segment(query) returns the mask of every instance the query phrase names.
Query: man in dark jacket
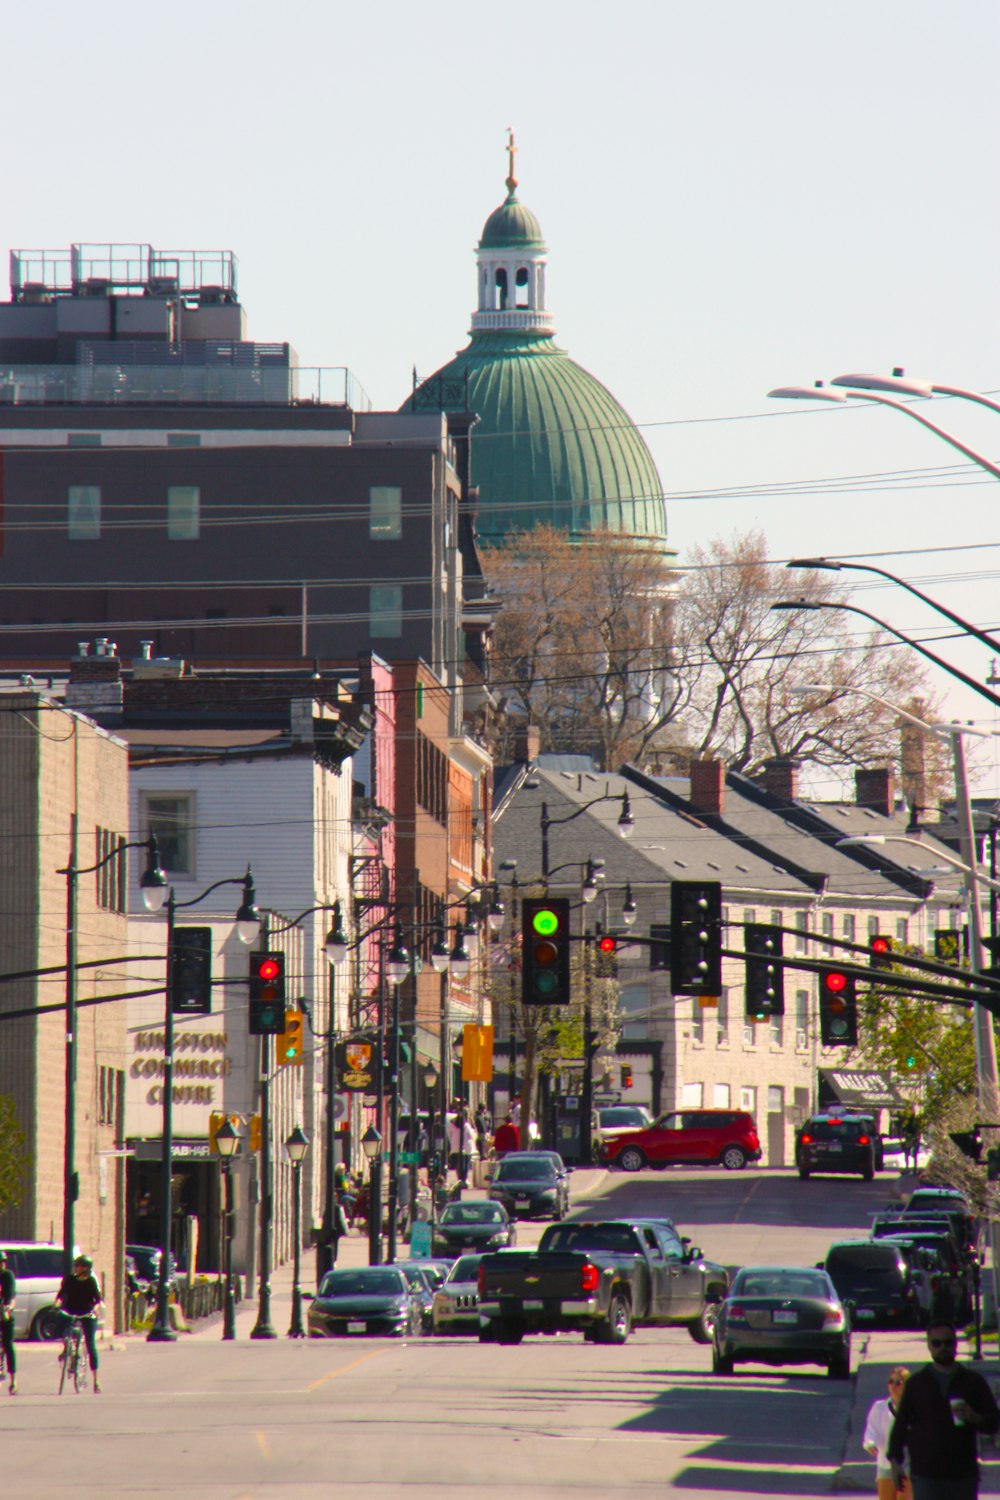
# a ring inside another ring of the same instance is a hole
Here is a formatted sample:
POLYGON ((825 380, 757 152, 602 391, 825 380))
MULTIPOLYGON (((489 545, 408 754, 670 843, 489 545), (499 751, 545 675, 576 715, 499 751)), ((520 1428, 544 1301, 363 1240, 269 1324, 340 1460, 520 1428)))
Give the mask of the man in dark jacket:
POLYGON ((0 1342, 3 1346, 9 1377, 9 1389, 11 1396, 17 1393, 16 1370, 16 1356, 14 1344, 14 1312, 16 1293, 16 1282, 14 1274, 9 1267, 6 1251, 0 1250, 0 1342))
POLYGON ((975 1500, 978 1490, 977 1433, 992 1434, 1000 1428, 1000 1410, 985 1379, 956 1361, 957 1334, 953 1324, 936 1319, 926 1329, 931 1362, 906 1382, 886 1449, 897 1485, 901 1485, 904 1454, 909 1453, 913 1500, 975 1500))

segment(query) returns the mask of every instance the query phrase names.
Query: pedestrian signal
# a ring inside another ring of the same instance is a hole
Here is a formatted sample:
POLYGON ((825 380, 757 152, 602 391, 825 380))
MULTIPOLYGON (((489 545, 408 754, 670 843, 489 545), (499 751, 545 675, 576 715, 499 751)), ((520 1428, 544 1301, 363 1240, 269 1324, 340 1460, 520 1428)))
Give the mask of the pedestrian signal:
POLYGON ((189 1015, 205 1015, 211 1013, 211 958, 212 930, 206 926, 177 927, 173 929, 169 959, 169 980, 171 1010, 174 1014, 189 1015))

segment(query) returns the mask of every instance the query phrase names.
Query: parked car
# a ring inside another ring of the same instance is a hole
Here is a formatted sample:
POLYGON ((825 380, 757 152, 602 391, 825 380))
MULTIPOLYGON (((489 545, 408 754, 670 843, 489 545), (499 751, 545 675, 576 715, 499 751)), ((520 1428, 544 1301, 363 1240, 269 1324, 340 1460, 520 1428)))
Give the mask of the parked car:
POLYGON ((843 1303, 850 1306, 852 1324, 857 1327, 880 1328, 911 1328, 919 1326, 919 1310, 916 1292, 906 1259, 899 1248, 890 1242, 874 1240, 851 1240, 831 1245, 824 1262, 819 1263, 818 1269, 825 1269, 843 1303))
MULTIPOLYGON (((159 1247, 128 1243, 125 1248, 127 1255, 131 1257, 135 1266, 135 1274, 139 1290, 148 1296, 154 1292, 157 1284, 162 1253, 159 1247)), ((171 1282, 175 1283, 186 1275, 185 1267, 177 1258, 171 1255, 169 1274, 171 1282)))
POLYGON ((982 1250, 982 1227, 981 1222, 964 1196, 954 1190, 930 1187, 917 1189, 911 1196, 902 1212, 904 1218, 916 1218, 923 1222, 947 1216, 952 1232, 964 1254, 971 1258, 979 1257, 982 1250))
POLYGON ((602 1159, 601 1152, 604 1142, 618 1135, 624 1130, 643 1129, 652 1124, 652 1116, 644 1106, 619 1104, 599 1107, 593 1111, 591 1123, 592 1151, 594 1161, 599 1163, 602 1159))
POLYGON ((420 1269, 424 1273, 433 1293, 444 1282, 451 1270, 453 1262, 449 1259, 443 1258, 411 1257, 407 1263, 420 1269))
POLYGON ((443 1208, 439 1219, 433 1229, 432 1248, 436 1256, 454 1257, 465 1251, 482 1251, 498 1249, 516 1242, 516 1229, 500 1201, 465 1200, 452 1203, 443 1208))
POLYGON ((872 1118, 836 1112, 816 1114, 806 1121, 796 1132, 795 1158, 799 1176, 804 1180, 816 1173, 856 1173, 871 1181, 882 1162, 879 1140, 872 1118))
POLYGON ((763 1155, 753 1117, 745 1111, 716 1109, 671 1111, 660 1116, 652 1125, 639 1130, 626 1130, 606 1140, 600 1149, 603 1163, 631 1172, 640 1171, 644 1166, 699 1165, 720 1164, 731 1170, 741 1169, 763 1155))
POLYGON ((462 1255, 453 1265, 446 1280, 435 1292, 433 1304, 433 1333, 438 1334, 469 1333, 478 1335, 480 1325, 477 1277, 482 1255, 462 1255))
POLYGON ((906 1258, 914 1288, 920 1326, 926 1326, 932 1315, 957 1322, 966 1321, 972 1316, 973 1287, 971 1277, 967 1279, 955 1256, 954 1245, 947 1236, 910 1236, 900 1229, 894 1236, 879 1236, 879 1242, 897 1246, 906 1258))
POLYGON ((417 1336, 422 1332, 422 1310, 420 1300, 400 1268, 394 1265, 328 1271, 306 1313, 309 1337, 333 1337, 350 1335, 417 1336))
POLYGON ((738 1272, 716 1316, 713 1347, 713 1373, 732 1376, 737 1362, 761 1362, 773 1365, 822 1364, 833 1379, 847 1379, 850 1375, 851 1335, 849 1315, 830 1277, 823 1270, 800 1267, 745 1267, 738 1272))
POLYGON ((397 1263, 398 1269, 402 1272, 408 1283, 412 1292, 420 1304, 422 1332, 429 1333, 433 1331, 433 1297, 434 1291, 425 1268, 409 1260, 402 1260, 397 1263))
POLYGON ((561 1220, 569 1210, 569 1180, 564 1167, 561 1176, 548 1152, 509 1153, 498 1164, 489 1188, 489 1200, 501 1206, 511 1218, 546 1216, 561 1220))
POLYGON ((14 1335, 16 1339, 29 1338, 47 1340, 60 1338, 61 1319, 54 1303, 63 1277, 63 1247, 57 1244, 7 1240, 0 1242, 8 1257, 8 1268, 16 1277, 16 1301, 14 1313, 14 1335))
POLYGON ((696 1342, 711 1342, 716 1307, 728 1286, 728 1274, 723 1266, 704 1260, 701 1250, 682 1239, 669 1219, 640 1218, 635 1220, 577 1221, 548 1227, 534 1252, 507 1251, 483 1257, 479 1270, 480 1341, 518 1344, 525 1334, 581 1331, 589 1342, 625 1344, 633 1325, 686 1326, 696 1342))

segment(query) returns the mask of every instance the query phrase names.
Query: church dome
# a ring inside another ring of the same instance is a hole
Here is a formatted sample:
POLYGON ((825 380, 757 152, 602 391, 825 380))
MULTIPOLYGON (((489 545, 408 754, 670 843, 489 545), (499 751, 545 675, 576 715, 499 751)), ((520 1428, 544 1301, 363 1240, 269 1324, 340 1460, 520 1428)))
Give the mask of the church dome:
POLYGON ((630 536, 669 555, 662 483, 646 443, 628 414, 606 387, 553 342, 554 322, 545 305, 546 249, 538 220, 515 196, 513 136, 508 141, 507 199, 487 218, 477 252, 478 307, 472 318, 471 341, 456 357, 414 388, 402 411, 470 411, 478 417, 471 441, 472 482, 479 490, 476 531, 487 545, 544 523, 582 540, 603 531, 630 536))

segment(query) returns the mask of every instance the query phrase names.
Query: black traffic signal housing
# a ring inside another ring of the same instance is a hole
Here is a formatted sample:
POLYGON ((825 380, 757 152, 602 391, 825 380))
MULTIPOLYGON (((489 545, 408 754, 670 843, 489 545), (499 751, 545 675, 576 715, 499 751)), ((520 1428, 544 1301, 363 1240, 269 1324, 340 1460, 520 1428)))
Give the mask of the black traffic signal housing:
POLYGON ((935 958, 942 963, 959 964, 961 960, 962 935, 960 931, 952 929, 936 929, 934 937, 934 946, 935 958))
POLYGON ((525 1005, 567 1005, 571 998, 570 959, 570 904, 568 898, 525 898, 522 902, 522 1000, 525 1005))
POLYGON ((671 990, 674 995, 719 996, 722 986, 722 928, 721 883, 711 881, 676 881, 671 882, 671 990))
POLYGON ((893 939, 888 935, 876 932, 868 935, 869 961, 871 967, 884 969, 892 967, 893 939))
POLYGON ((289 1065, 302 1067, 304 1060, 304 1038, 305 1016, 302 1010, 295 1009, 284 1011, 284 1032, 277 1035, 275 1047, 275 1066, 289 1065))
POLYGON ((211 952, 212 930, 208 926, 174 927, 169 958, 170 986, 170 1002, 172 1013, 180 1015, 206 1015, 211 1013, 212 956, 211 952))
POLYGON ((819 1003, 821 1043, 825 1046, 856 1047, 858 1039, 855 977, 837 969, 829 968, 820 973, 820 992, 819 1003))
POLYGON ((767 924, 744 924, 745 969, 745 1014, 748 1019, 760 1021, 784 1014, 784 972, 782 964, 774 961, 781 958, 783 951, 783 933, 780 927, 767 924))
POLYGON ((249 988, 249 1035, 283 1035, 285 1028, 285 955, 283 951, 265 950, 252 953, 250 957, 249 988))
POLYGON ((633 1086, 633 1069, 631 1065, 622 1063, 620 1071, 620 1085, 622 1090, 630 1090, 633 1086))
POLYGON ((604 933, 597 936, 596 945, 594 975, 598 978, 617 978, 618 972, 618 960, 617 956, 618 944, 617 938, 610 934, 604 933))
POLYGON ((950 1132, 950 1139, 962 1153, 975 1163, 980 1163, 984 1147, 984 1144, 978 1129, 968 1131, 950 1132))

